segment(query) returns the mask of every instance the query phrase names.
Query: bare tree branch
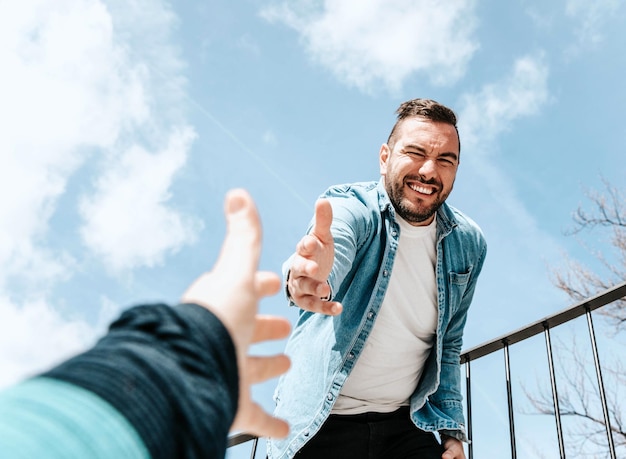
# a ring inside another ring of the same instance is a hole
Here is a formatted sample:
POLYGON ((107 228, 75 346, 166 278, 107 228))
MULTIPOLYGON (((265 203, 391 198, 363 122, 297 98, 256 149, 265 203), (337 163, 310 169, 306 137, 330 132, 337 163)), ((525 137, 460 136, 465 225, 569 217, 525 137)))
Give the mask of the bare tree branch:
MULTIPOLYGON (((618 259, 616 263, 610 262, 603 253, 593 253, 610 275, 602 277, 586 268, 579 263, 570 259, 566 259, 567 268, 565 271, 553 270, 552 275, 555 286, 566 293, 569 297, 576 301, 580 301, 608 288, 626 279, 626 195, 603 179, 605 189, 602 193, 595 191, 587 191, 586 195, 593 205, 593 211, 586 211, 579 207, 573 217, 576 226, 569 234, 575 234, 585 230, 591 230, 597 227, 611 230, 610 240, 612 248, 612 255, 616 255, 618 259)), ((607 318, 613 327, 616 334, 626 329, 626 299, 621 299, 601 309, 599 313, 607 318)))
MULTIPOLYGON (((553 284, 577 303, 626 280, 626 195, 603 178, 603 191, 586 191, 586 196, 591 205, 591 211, 579 206, 573 215, 574 227, 568 234, 577 235, 585 231, 604 232, 610 242, 610 250, 604 253, 595 248, 588 249, 607 272, 603 274, 596 273, 574 260, 567 257, 565 270, 552 269, 553 284)), ((608 457, 608 446, 604 416, 602 412, 593 360, 581 351, 574 337, 571 346, 559 345, 560 358, 556 362, 558 396, 564 434, 567 438, 568 457, 608 457)), ((608 416, 613 440, 619 457, 626 457, 626 371, 623 358, 603 362, 602 369, 608 408, 608 416)), ((522 387, 535 413, 555 416, 551 385, 538 384, 538 389, 533 391, 522 387)), ((626 299, 620 299, 598 310, 613 328, 613 339, 626 329, 626 299)))
POLYGON ((573 217, 576 227, 573 231, 575 233, 580 231, 585 228, 593 228, 594 226, 615 227, 619 227, 626 228, 626 202, 620 191, 603 178, 602 181, 606 191, 603 194, 593 190, 588 190, 585 194, 588 199, 595 205, 595 212, 591 213, 586 212, 580 207, 576 210, 573 217))

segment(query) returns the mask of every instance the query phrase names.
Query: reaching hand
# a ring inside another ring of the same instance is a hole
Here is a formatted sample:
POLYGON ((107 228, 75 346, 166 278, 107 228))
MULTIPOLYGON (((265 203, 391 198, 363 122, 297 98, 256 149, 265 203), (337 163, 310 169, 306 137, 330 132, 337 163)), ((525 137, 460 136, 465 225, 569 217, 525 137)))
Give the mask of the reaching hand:
POLYGON ((459 440, 455 438, 451 437, 446 437, 443 444, 445 450, 442 455, 442 459, 464 459, 466 458, 463 447, 463 443, 459 440))
POLYGON ((222 322, 228 330, 234 342, 237 354, 240 381, 238 408, 232 428, 259 436, 282 437, 288 435, 289 427, 285 421, 272 417, 251 399, 251 384, 261 382, 284 373, 290 367, 289 359, 284 355, 253 357, 247 355, 250 344, 261 341, 284 338, 289 334, 290 326, 288 319, 271 316, 258 316, 258 301, 263 297, 277 293, 280 288, 280 278, 274 273, 257 271, 261 248, 261 223, 252 198, 243 190, 232 190, 226 195, 225 210, 227 222, 227 231, 218 260, 211 271, 200 276, 188 289, 182 297, 182 302, 193 303, 203 306, 212 311, 222 322))
POLYGON ((316 202, 315 211, 315 222, 311 232, 301 239, 296 248, 296 252, 291 265, 288 283, 289 292, 295 304, 306 310, 335 316, 341 312, 342 308, 341 303, 324 300, 330 295, 330 289, 327 280, 332 268, 334 260, 334 243, 332 234, 330 230, 332 222, 332 208, 327 199, 321 199, 316 202))

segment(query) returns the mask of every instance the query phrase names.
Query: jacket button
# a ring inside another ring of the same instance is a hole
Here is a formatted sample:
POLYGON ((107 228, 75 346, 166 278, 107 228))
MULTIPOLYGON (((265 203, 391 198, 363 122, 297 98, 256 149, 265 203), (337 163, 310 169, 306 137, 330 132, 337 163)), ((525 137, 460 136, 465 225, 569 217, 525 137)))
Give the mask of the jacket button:
POLYGON ((384 270, 383 272, 383 276, 386 277, 388 276, 388 270, 384 270))
POLYGON ((333 396, 332 393, 328 393, 327 396, 327 400, 331 401, 333 400, 333 396))
POLYGON ((368 314, 368 318, 371 319, 373 318, 375 314, 373 313, 375 312, 371 311, 368 314))
POLYGON ((351 360, 353 360, 355 356, 354 353, 350 352, 348 355, 348 359, 351 360))

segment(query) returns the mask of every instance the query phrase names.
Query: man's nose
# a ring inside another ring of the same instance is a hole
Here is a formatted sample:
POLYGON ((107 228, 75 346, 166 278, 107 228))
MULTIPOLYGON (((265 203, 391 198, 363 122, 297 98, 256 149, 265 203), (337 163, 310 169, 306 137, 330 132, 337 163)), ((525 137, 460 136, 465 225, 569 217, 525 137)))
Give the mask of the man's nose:
POLYGON ((419 171, 420 175, 430 177, 434 175, 436 171, 436 165, 433 159, 426 159, 422 165, 420 167, 419 171))

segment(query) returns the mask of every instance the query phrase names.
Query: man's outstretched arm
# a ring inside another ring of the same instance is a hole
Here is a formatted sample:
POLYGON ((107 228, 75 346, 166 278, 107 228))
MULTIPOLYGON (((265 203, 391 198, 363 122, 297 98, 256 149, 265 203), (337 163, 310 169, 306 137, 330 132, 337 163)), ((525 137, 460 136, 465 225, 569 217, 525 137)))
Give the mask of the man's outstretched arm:
POLYGON ((333 266, 335 250, 331 227, 333 216, 332 208, 330 202, 325 199, 321 199, 316 202, 314 224, 310 232, 301 239, 297 245, 295 254, 292 258, 288 276, 287 285, 288 292, 293 302, 301 308, 308 311, 330 315, 338 315, 342 310, 342 305, 338 302, 328 301, 331 291, 327 281, 333 266))

